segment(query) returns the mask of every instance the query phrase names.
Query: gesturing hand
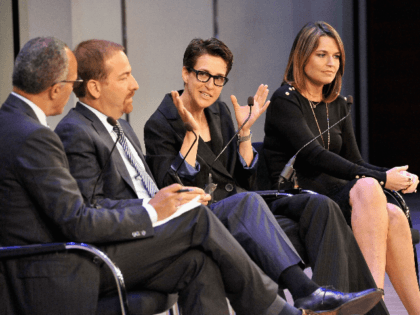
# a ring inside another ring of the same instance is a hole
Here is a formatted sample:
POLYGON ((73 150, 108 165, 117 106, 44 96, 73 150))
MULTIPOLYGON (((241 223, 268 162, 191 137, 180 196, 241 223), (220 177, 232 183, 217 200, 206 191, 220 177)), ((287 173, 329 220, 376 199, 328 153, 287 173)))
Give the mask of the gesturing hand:
MULTIPOLYGON (((270 103, 270 101, 265 102, 269 92, 267 85, 261 84, 258 89, 254 97, 254 104, 252 110, 251 116, 247 123, 244 125, 243 130, 249 130, 254 123, 262 113, 266 110, 270 103)), ((242 125, 245 121, 249 114, 249 110, 248 106, 240 106, 237 101, 237 98, 233 95, 231 95, 231 99, 235 112, 236 119, 238 124, 238 127, 242 125)))
POLYGON ((198 124, 189 111, 185 108, 183 103, 177 91, 171 91, 172 98, 175 105, 181 118, 184 123, 189 123, 193 129, 195 131, 199 129, 199 128, 198 124))
POLYGON ((157 213, 158 217, 158 221, 162 220, 168 217, 174 213, 177 209, 177 207, 189 202, 197 196, 201 196, 199 201, 203 204, 206 204, 212 198, 207 194, 205 194, 203 190, 199 188, 195 187, 185 187, 178 184, 173 184, 158 191, 158 192, 148 203, 153 206, 157 213), (178 193, 177 191, 181 189, 187 188, 191 191, 178 193))

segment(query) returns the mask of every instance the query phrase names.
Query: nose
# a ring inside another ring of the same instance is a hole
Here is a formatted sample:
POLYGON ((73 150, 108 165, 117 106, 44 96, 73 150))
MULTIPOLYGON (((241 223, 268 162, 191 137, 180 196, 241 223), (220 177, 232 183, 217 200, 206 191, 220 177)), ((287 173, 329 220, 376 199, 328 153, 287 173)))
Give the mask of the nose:
POLYGON ((331 66, 335 65, 334 64, 334 62, 333 58, 335 57, 331 56, 328 58, 328 63, 327 64, 331 66))
POLYGON ((131 75, 132 80, 131 89, 134 90, 138 90, 139 88, 139 86, 135 78, 133 78, 135 77, 131 75))
POLYGON ((208 89, 209 87, 209 89, 215 86, 214 83, 214 78, 210 78, 205 84, 208 89))

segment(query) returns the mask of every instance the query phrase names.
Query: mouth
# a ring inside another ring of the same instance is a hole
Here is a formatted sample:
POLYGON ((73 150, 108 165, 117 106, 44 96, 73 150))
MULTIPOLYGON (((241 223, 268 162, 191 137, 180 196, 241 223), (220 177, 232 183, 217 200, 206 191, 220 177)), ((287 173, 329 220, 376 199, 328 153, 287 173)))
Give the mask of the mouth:
POLYGON ((208 99, 212 97, 211 95, 205 92, 200 92, 201 96, 206 99, 208 99))

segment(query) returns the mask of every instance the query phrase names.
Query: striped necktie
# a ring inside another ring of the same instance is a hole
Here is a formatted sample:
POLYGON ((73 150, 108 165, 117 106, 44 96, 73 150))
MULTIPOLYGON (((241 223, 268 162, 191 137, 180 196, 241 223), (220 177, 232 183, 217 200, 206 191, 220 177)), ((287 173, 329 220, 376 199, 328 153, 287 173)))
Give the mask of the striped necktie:
POLYGON ((133 166, 137 173, 137 177, 140 177, 144 187, 148 193, 150 197, 154 197, 154 196, 158 191, 158 189, 152 178, 149 175, 137 162, 133 157, 133 154, 128 146, 126 138, 124 134, 123 130, 118 121, 117 120, 117 125, 113 127, 114 132, 120 135, 119 141, 131 165, 133 166))

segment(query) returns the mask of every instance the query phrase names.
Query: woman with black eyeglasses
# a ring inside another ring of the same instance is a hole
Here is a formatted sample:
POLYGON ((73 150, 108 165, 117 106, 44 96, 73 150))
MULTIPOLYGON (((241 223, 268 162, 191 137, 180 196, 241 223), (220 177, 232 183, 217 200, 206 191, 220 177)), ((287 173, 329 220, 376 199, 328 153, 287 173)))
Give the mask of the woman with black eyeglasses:
MULTIPOLYGON (((254 102, 250 119, 245 124, 239 134, 238 140, 234 140, 220 157, 213 163, 216 157, 230 138, 235 134, 235 130, 230 111, 226 104, 218 100, 223 87, 228 81, 227 76, 233 65, 233 55, 227 46, 219 40, 213 38, 208 40, 196 39, 191 41, 184 54, 182 76, 184 83, 184 90, 172 92, 166 95, 158 109, 145 125, 145 139, 147 154, 152 158, 151 163, 158 184, 162 187, 177 181, 177 176, 174 171, 179 167, 178 173, 183 184, 200 186, 209 181, 209 173, 212 173, 214 182, 218 184, 213 194, 213 201, 217 201, 238 192, 239 187, 250 189, 253 181, 255 152, 251 144, 251 127, 268 106, 270 102, 265 102, 268 94, 267 85, 260 85, 254 97, 254 102), (166 121, 172 125, 169 137, 162 137, 163 129, 167 130, 166 121), (188 170, 188 165, 194 165, 201 171, 188 170), (154 144, 154 140, 164 138, 165 143, 154 144), (183 122, 189 122, 191 131, 187 131, 183 122), (188 150, 190 151, 186 158, 184 163, 181 163, 188 150), (162 156, 161 148, 168 148, 162 156), (193 146, 196 134, 198 139, 193 146), (165 129, 161 124, 165 121, 165 129), (197 154, 198 149, 202 154, 197 154)), ((231 96, 232 101, 238 126, 242 125, 248 117, 250 110, 248 106, 239 106, 236 97, 231 96)))

